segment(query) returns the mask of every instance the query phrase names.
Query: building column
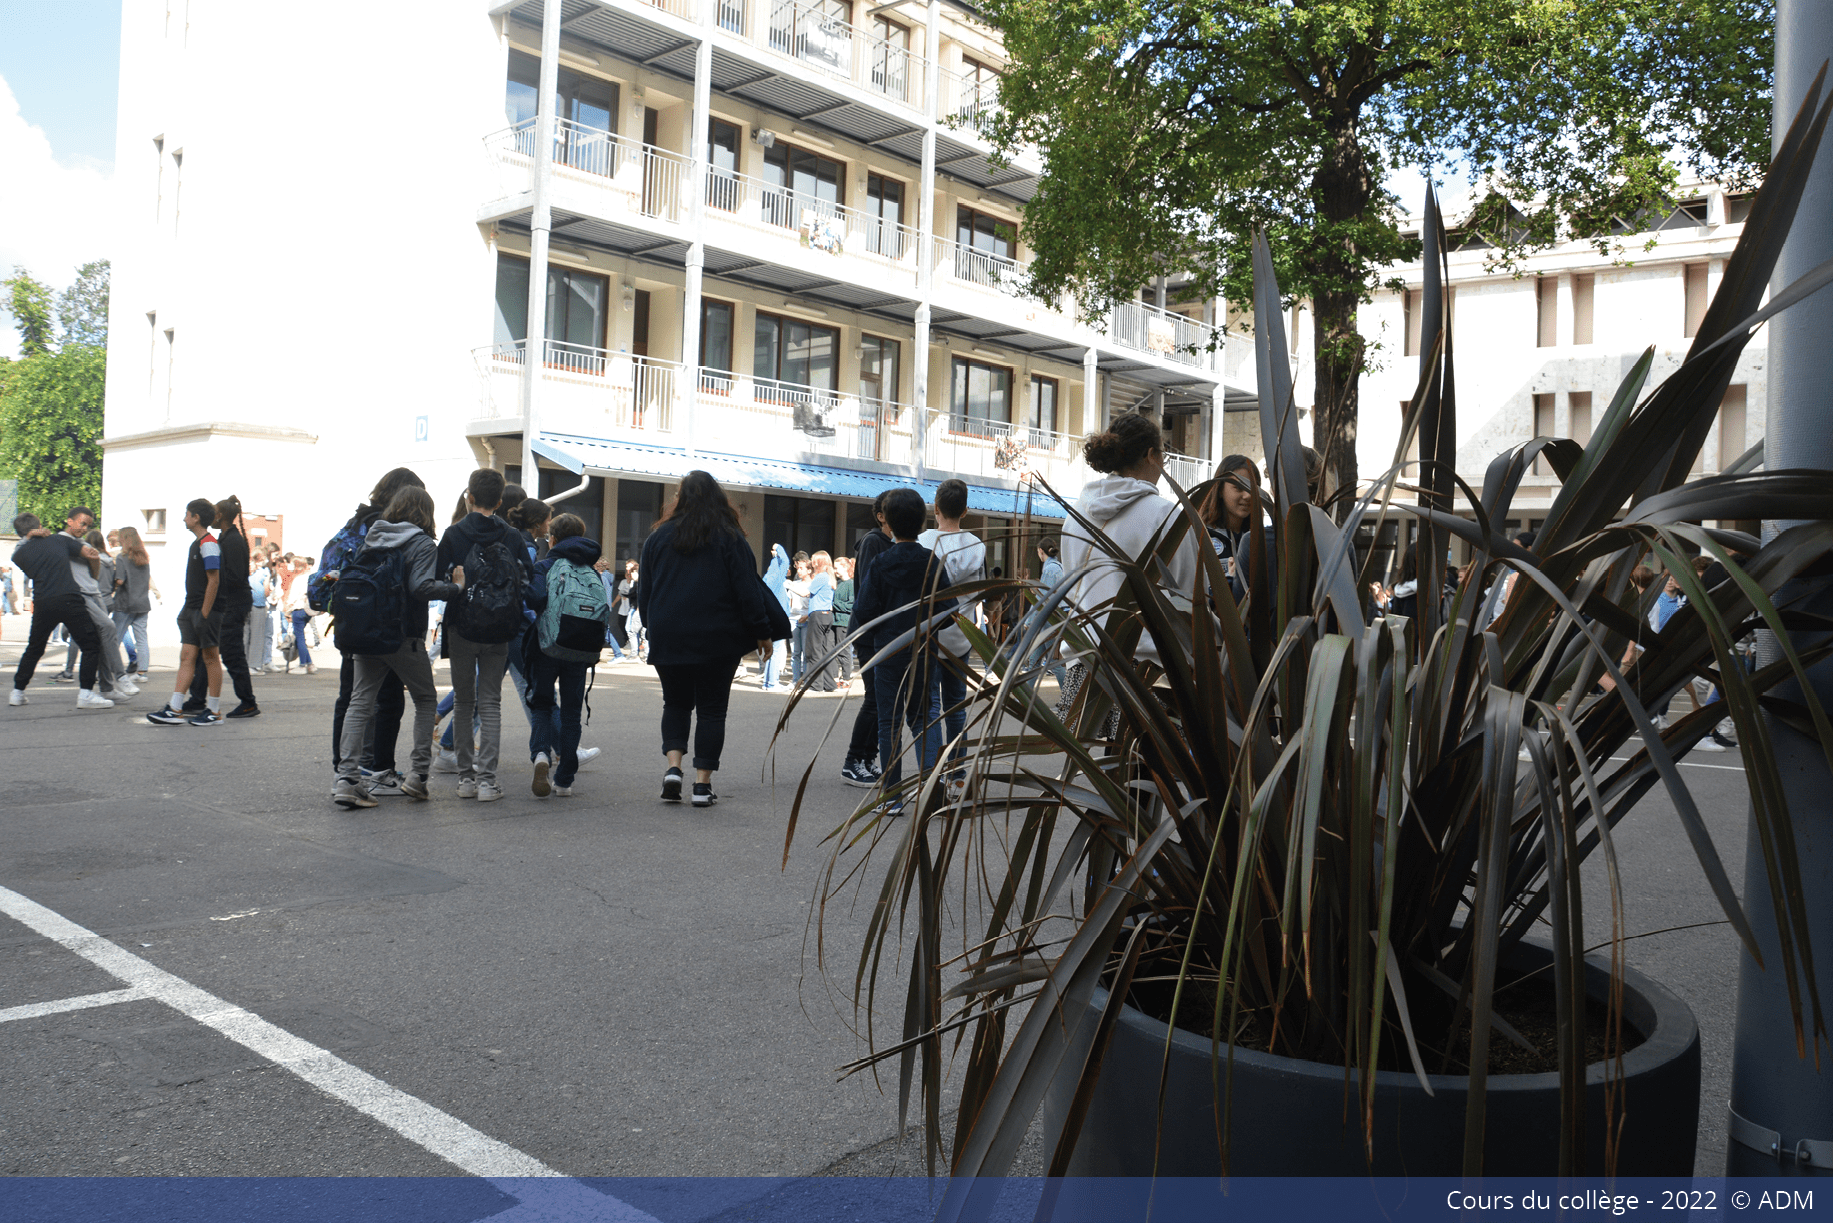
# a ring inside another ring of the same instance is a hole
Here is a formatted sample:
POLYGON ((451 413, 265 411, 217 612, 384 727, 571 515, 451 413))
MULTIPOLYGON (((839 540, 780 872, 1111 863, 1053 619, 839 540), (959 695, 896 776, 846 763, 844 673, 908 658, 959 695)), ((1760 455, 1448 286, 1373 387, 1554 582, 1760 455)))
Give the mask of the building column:
POLYGON ((705 205, 707 188, 712 28, 716 5, 709 0, 701 6, 699 41, 696 48, 692 106, 689 121, 688 217, 691 240, 685 259, 685 267, 680 362, 682 368, 676 381, 676 409, 681 425, 684 446, 690 458, 695 453, 702 315, 703 283, 705 256, 705 205))
POLYGON ((1085 351, 1082 361, 1083 373, 1083 385, 1081 423, 1082 432, 1087 435, 1100 429, 1098 389, 1099 376, 1098 351, 1092 342, 1085 351))
POLYGON ((911 461, 918 484, 924 480, 927 452, 931 311, 936 253, 934 238, 935 227, 936 117, 938 107, 940 52, 939 44, 940 0, 928 0, 925 39, 924 124, 919 185, 918 302, 914 319, 914 350, 911 461))
POLYGON ((1556 284, 1556 320, 1555 341, 1556 347, 1566 347, 1574 344, 1574 328, 1575 320, 1574 299, 1575 273, 1567 271, 1558 274, 1556 284))
POLYGON ((552 215, 549 198, 552 174, 560 26, 560 5, 549 5, 543 16, 533 171, 529 281, 523 368, 521 473, 523 484, 534 496, 539 487, 538 464, 534 448, 538 427, 538 396, 544 367, 548 265, 552 215))
MULTIPOLYGON (((1165 392, 1162 387, 1153 393, 1151 401, 1155 421, 1163 431, 1165 425, 1164 411, 1165 403, 1165 392)), ((1161 274, 1155 278, 1155 304, 1160 312, 1165 311, 1167 304, 1167 277, 1161 274)))

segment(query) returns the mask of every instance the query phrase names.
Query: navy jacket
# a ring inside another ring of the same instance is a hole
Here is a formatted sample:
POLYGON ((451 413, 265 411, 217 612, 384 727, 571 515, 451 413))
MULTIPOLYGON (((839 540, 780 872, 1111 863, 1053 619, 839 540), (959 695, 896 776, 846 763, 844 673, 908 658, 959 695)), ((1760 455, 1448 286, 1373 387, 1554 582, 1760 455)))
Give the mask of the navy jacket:
MULTIPOLYGON (((856 598, 852 614, 853 623, 863 628, 886 613, 895 612, 887 621, 869 630, 874 643, 886 643, 910 629, 918 622, 919 608, 910 605, 949 585, 945 567, 930 550, 913 541, 899 541, 881 552, 871 561, 870 580, 856 598)), ((943 596, 935 600, 935 612, 952 611, 958 602, 955 598, 943 596)), ((878 644, 867 647, 875 653, 878 644)))
POLYGON ((649 638, 649 662, 657 666, 731 663, 756 648, 759 641, 787 635, 773 628, 772 609, 781 618, 781 610, 757 573, 750 547, 741 535, 722 531, 714 540, 688 553, 674 547, 676 524, 666 520, 656 526, 643 544, 639 562, 641 578, 633 595, 649 638))

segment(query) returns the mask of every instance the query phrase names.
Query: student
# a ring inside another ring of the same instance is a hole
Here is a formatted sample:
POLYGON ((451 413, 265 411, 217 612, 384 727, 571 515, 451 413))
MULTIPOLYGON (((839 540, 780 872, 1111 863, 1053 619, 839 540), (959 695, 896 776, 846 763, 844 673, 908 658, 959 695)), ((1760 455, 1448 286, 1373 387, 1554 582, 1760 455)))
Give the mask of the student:
POLYGON ((856 595, 853 577, 853 560, 844 556, 833 560, 836 579, 833 599, 832 620, 832 643, 839 647, 838 658, 840 671, 839 686, 842 690, 850 689, 855 663, 853 647, 846 642, 856 595))
POLYGON ((873 649, 869 634, 864 632, 867 621, 858 614, 858 602, 865 592, 871 561, 893 544, 883 513, 884 503, 893 490, 885 490, 874 500, 873 511, 877 528, 863 535, 854 549, 854 604, 850 622, 861 631, 851 633, 861 672, 863 698, 854 724, 841 774, 846 784, 867 789, 877 784, 879 775, 877 762, 879 727, 874 671, 866 665, 872 657, 873 649))
MULTIPOLYGON (((67 525, 65 532, 75 534, 98 553, 94 572, 83 559, 71 563, 71 574, 82 593, 85 608, 99 635, 100 647, 98 658, 98 692, 120 704, 139 690, 129 676, 106 598, 111 598, 115 576, 115 565, 107 549, 103 533, 93 527, 84 532, 71 532, 67 525)), ((73 640, 68 647, 63 679, 72 679, 78 648, 73 640)))
POLYGON ((662 686, 661 747, 668 761, 660 797, 666 802, 681 801, 690 724, 694 719, 692 804, 706 808, 718 801, 711 781, 720 764, 733 676, 741 658, 753 649, 767 652, 773 639, 788 635, 787 618, 757 577, 753 557, 737 515, 721 486, 706 471, 694 470, 683 478, 672 506, 643 543, 636 607, 651 627, 651 658, 662 686))
POLYGON ((159 592, 152 580, 149 556, 137 530, 131 527, 120 528, 121 547, 115 558, 114 602, 111 619, 124 645, 131 633, 134 645, 131 655, 137 666, 136 682, 143 685, 147 680, 147 669, 150 664, 147 623, 151 608, 150 597, 157 597, 159 592))
MULTIPOLYGON (((222 618, 219 647, 224 670, 239 701, 226 717, 241 719, 258 716, 260 711, 253 689, 245 640, 252 607, 252 596, 249 584, 251 557, 247 538, 240 525, 242 505, 234 495, 214 504, 216 537, 221 556, 221 585, 219 591, 222 618)), ((193 712, 205 706, 202 673, 194 675, 190 698, 183 712, 193 712)))
POLYGON ((537 717, 534 725, 539 738, 532 787, 535 797, 570 796, 579 765, 578 750, 587 677, 606 638, 609 620, 609 601, 603 599, 604 586, 596 567, 603 553, 598 543, 586 536, 584 520, 567 512, 551 518, 549 525, 550 551, 538 562, 527 592, 527 606, 537 613, 536 647, 528 656, 529 705, 538 714, 555 708, 558 687, 559 736, 553 737, 548 719, 537 717), (593 662, 568 656, 567 630, 580 628, 587 618, 594 622, 589 643, 593 662), (556 630, 550 642, 548 627, 556 630))
MULTIPOLYGON (((917 542, 931 551, 944 564, 947 588, 985 581, 987 552, 983 541, 960 526, 967 509, 968 488, 960 479, 947 479, 938 484, 933 508, 938 526, 920 533, 917 542)), ((943 719, 947 742, 954 743, 965 727, 966 672, 970 665, 971 645, 962 629, 950 622, 937 636, 937 643, 955 659, 953 666, 941 660, 931 670, 932 704, 943 719)), ((963 749, 956 747, 951 753, 951 759, 958 759, 963 749)))
MULTIPOLYGON (((505 635, 497 625, 468 624, 465 603, 448 602, 443 635, 444 656, 450 661, 454 696, 453 719, 460 797, 494 802, 504 794, 497 777, 502 741, 502 688, 505 671, 520 643, 522 628, 505 635), (473 752, 470 731, 475 721, 478 744, 473 752)), ((514 563, 514 574, 472 572, 469 582, 516 583, 517 608, 534 571, 528 543, 514 527, 498 516, 507 486, 502 473, 485 467, 474 471, 466 484, 470 513, 447 531, 437 550, 437 573, 450 579, 463 565, 499 567, 507 560, 514 563)), ((529 712, 531 731, 536 717, 529 712)))
POLYGON ((268 616, 269 593, 273 580, 268 555, 263 550, 253 565, 249 579, 250 601, 248 618, 244 635, 244 649, 251 673, 266 673, 271 663, 272 634, 268 616))
POLYGON ((805 624, 805 644, 806 660, 804 672, 810 691, 833 692, 836 687, 837 660, 834 656, 834 598, 836 585, 832 559, 829 553, 823 550, 815 552, 809 562, 809 593, 805 624))
POLYGON ((792 574, 783 584, 789 602, 788 613, 792 625, 791 666, 791 687, 799 685, 807 670, 808 616, 811 587, 809 557, 807 552, 797 551, 792 558, 792 574))
POLYGON ((347 565, 365 571, 381 560, 376 554, 398 550, 405 593, 399 626, 399 646, 387 654, 345 653, 354 659, 354 686, 345 719, 333 803, 344 809, 376 806, 376 799, 360 774, 361 755, 385 676, 394 675, 413 699, 415 714, 410 772, 398 784, 400 793, 417 800, 427 799, 437 694, 425 645, 428 601, 462 598, 466 577, 461 568, 454 571, 451 582, 439 580, 436 572, 435 519, 432 499, 423 487, 402 487, 366 533, 362 548, 347 565))
MULTIPOLYGON (((895 611, 873 634, 878 643, 887 643, 916 626, 924 615, 953 611, 955 599, 936 597, 933 606, 907 606, 926 600, 947 583, 945 567, 917 538, 922 531, 926 511, 921 497, 915 490, 900 488, 889 492, 882 509, 885 522, 896 542, 872 561, 869 581, 855 605, 854 619, 863 625, 895 611)), ((941 752, 940 726, 930 718, 932 685, 929 678, 934 648, 925 632, 872 668, 879 725, 880 784, 887 796, 884 813, 894 816, 903 814, 902 799, 890 793, 901 782, 901 726, 907 725, 917 740, 920 766, 927 771, 941 752)))
MULTIPOLYGON (((26 646, 17 665, 9 706, 23 706, 29 703, 25 692, 55 626, 62 625, 78 644, 80 688, 76 705, 80 709, 108 709, 115 703, 95 691, 101 643, 71 570, 72 562, 86 562, 99 572, 99 552, 67 532, 53 534, 43 529, 40 519, 29 513, 15 516, 12 528, 21 541, 12 551, 12 562, 33 585, 32 617, 26 646)), ((85 531, 94 520, 89 510, 77 506, 68 517, 69 523, 85 531)))
MULTIPOLYGON (((1048 630, 1041 632, 1030 657, 1024 665, 1029 672, 1041 666, 1056 679, 1060 692, 1067 684, 1067 671, 1059 655, 1056 636, 1048 630)), ((1041 589, 1038 596, 1040 601, 1063 580, 1064 572, 1060 559, 1060 544, 1057 537, 1049 536, 1040 541, 1036 550, 1041 569, 1039 582, 1041 589)), ((1034 609, 1021 624, 1021 634, 1028 633, 1038 614, 1034 609)))
POLYGON ((221 603, 221 550, 211 530, 217 508, 206 498, 196 498, 187 505, 184 522, 194 537, 187 556, 185 603, 177 619, 180 632, 181 658, 172 698, 159 710, 146 715, 150 723, 207 727, 220 725, 220 696, 223 677, 219 646, 224 614, 221 603), (207 675, 206 706, 187 717, 182 711, 200 661, 207 675))

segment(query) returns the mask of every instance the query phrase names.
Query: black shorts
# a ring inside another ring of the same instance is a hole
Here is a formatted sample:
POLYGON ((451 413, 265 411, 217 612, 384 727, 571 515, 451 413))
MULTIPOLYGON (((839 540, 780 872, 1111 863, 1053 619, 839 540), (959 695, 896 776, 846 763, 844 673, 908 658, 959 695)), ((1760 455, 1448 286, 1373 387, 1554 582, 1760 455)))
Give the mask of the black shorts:
POLYGON ((219 648, 223 619, 223 612, 220 606, 213 609, 211 615, 205 617, 199 609, 189 607, 182 609, 177 618, 182 645, 194 645, 206 650, 219 648))

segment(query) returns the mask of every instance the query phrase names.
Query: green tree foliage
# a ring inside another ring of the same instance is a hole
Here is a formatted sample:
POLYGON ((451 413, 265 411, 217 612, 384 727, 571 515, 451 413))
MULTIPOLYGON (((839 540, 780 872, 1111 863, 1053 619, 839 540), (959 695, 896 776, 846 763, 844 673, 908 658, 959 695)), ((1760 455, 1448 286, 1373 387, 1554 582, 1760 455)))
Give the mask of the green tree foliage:
POLYGON ((1192 270, 1205 293, 1250 300, 1250 232, 1267 231, 1282 285, 1316 312, 1316 435, 1338 485, 1355 480, 1356 375, 1365 356, 1355 317, 1385 265, 1419 256, 1417 237, 1400 231, 1396 197, 1383 184, 1401 166, 1483 174, 1491 191, 1467 222, 1509 259, 1565 233, 1607 241, 1615 219, 1671 210, 1678 163, 1707 178, 1745 185, 1761 175, 1769 155, 1773 3, 1767 0, 1228 0, 985 0, 982 11, 1002 31, 1010 61, 991 135, 1007 150, 1029 142, 1043 149, 1047 167, 1023 228, 1035 255, 1031 287, 1042 293, 1073 291, 1090 314, 1128 296, 1167 266, 1192 270))
POLYGON ((14 325, 20 336, 22 357, 27 359, 51 351, 53 335, 52 292, 48 286, 37 280, 22 266, 15 266, 15 275, 0 282, 7 292, 7 306, 14 319, 14 325))
POLYGON ((110 273, 110 263, 106 259, 83 264, 78 271, 76 280, 57 297, 57 317, 63 345, 82 344, 105 348, 107 340, 110 273))
POLYGON ((53 291, 21 267, 4 283, 14 323, 21 336, 21 360, 0 362, 0 472, 17 479, 19 509, 58 523, 71 505, 100 506, 103 455, 98 441, 103 435, 109 265, 105 260, 84 264, 72 285, 55 297, 55 314, 62 340, 55 348, 51 342, 53 291))

